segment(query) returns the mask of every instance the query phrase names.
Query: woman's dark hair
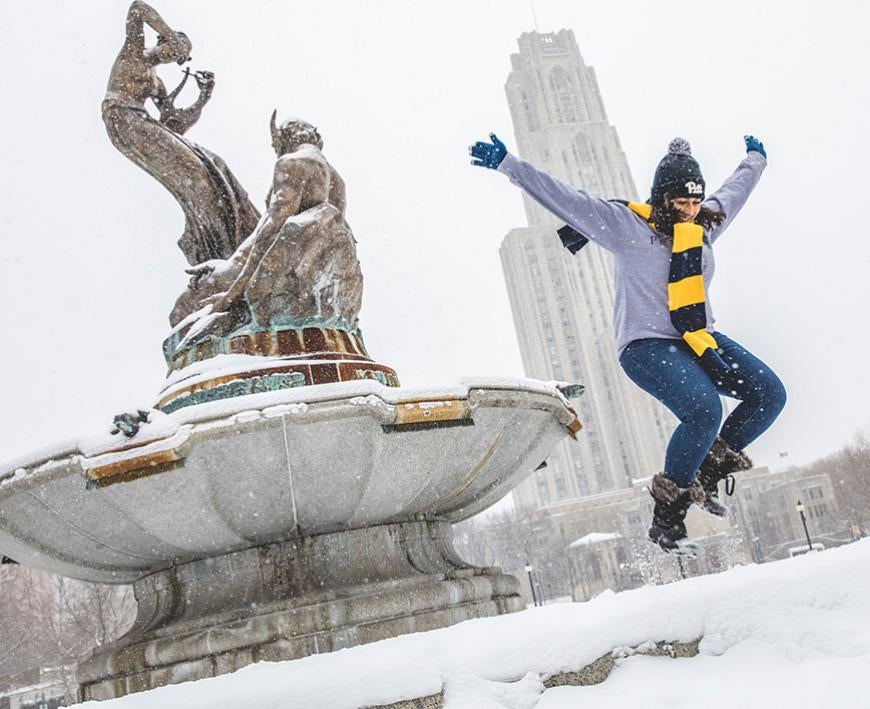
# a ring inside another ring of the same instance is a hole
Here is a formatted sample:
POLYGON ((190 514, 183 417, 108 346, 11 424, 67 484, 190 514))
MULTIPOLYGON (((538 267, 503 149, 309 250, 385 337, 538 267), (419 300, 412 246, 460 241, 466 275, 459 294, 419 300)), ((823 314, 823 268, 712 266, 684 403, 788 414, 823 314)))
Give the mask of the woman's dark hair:
MULTIPOLYGON (((656 231, 667 236, 673 236, 673 230, 674 224, 679 222, 680 220, 677 212, 668 206, 654 206, 649 220, 656 225, 656 231)), ((693 222, 703 227, 705 231, 709 230, 721 224, 726 218, 726 214, 720 211, 716 211, 703 206, 693 222)))

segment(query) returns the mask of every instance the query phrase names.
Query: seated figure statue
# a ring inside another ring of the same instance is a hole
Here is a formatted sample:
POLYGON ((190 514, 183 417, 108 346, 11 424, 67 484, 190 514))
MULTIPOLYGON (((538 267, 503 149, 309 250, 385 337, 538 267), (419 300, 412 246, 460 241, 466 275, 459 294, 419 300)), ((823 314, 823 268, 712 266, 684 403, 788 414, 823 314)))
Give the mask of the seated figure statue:
POLYGON ((176 351, 190 347, 208 337, 224 337, 243 329, 325 327, 352 330, 357 329, 362 290, 362 276, 356 253, 355 239, 344 217, 346 204, 344 182, 322 153, 323 142, 316 128, 303 120, 291 119, 277 126, 274 112, 271 121, 273 147, 278 155, 266 211, 253 232, 228 260, 211 260, 188 270, 193 275, 188 289, 177 301, 170 319, 178 335, 176 351))

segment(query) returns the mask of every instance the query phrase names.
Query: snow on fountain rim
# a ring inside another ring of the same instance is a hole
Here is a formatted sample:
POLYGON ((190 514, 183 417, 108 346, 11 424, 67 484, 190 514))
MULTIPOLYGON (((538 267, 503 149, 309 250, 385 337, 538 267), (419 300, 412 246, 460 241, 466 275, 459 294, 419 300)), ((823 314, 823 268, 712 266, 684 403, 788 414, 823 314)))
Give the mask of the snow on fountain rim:
MULTIPOLYGON (((244 418, 247 413, 259 413, 267 417, 289 414, 302 415, 310 404, 345 399, 352 405, 366 405, 435 402, 446 399, 465 399, 473 389, 502 390, 540 394, 556 397, 569 409, 570 404, 556 387, 560 382, 544 382, 536 379, 518 378, 466 377, 447 384, 422 387, 388 387, 374 380, 359 380, 311 385, 245 395, 187 406, 168 414, 155 409, 149 411, 149 422, 141 425, 139 433, 129 441, 119 434, 112 435, 108 424, 104 432, 76 437, 43 446, 0 463, 0 488, 17 481, 28 475, 66 464, 75 456, 90 458, 112 453, 127 457, 118 451, 128 442, 137 455, 162 448, 175 446, 188 437, 196 424, 232 417, 244 418)), ((245 362, 235 359, 225 365, 195 372, 195 376, 204 376, 208 379, 238 373, 239 367, 260 368, 264 362, 274 367, 286 366, 287 360, 245 355, 223 355, 218 357, 244 358, 245 362)))

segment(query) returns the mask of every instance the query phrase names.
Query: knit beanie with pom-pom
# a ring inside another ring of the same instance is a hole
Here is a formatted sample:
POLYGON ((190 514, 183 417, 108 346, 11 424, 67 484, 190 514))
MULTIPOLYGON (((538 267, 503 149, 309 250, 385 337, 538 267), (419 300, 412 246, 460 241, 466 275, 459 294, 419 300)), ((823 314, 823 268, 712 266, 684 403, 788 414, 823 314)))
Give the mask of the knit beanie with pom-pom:
POLYGON ((664 197, 667 193, 671 199, 687 197, 705 199, 705 185, 703 176, 698 162, 692 157, 690 144, 684 138, 673 138, 668 147, 668 153, 660 162, 657 167, 654 178, 649 203, 655 206, 662 206, 664 202, 664 197))

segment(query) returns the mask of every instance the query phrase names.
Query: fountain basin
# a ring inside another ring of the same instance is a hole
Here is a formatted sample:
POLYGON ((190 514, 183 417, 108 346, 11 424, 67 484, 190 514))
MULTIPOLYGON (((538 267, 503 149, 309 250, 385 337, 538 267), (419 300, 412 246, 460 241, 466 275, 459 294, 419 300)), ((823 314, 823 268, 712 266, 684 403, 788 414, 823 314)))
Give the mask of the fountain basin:
POLYGON ((48 458, 20 461, 12 470, 0 471, 0 552, 27 565, 68 576, 97 582, 128 583, 173 565, 283 540, 393 523, 427 520, 458 522, 490 506, 530 473, 565 435, 580 425, 570 404, 553 388, 535 381, 481 379, 449 387, 415 390, 384 386, 375 381, 344 382, 262 393, 187 407, 144 427, 132 440, 121 437, 51 452, 48 458))
POLYGON ((33 567, 90 581, 133 584, 138 607, 134 625, 121 639, 100 648, 77 668, 81 700, 106 699, 171 683, 213 676, 259 661, 289 659, 523 608, 518 581, 497 568, 479 568, 462 561, 452 547, 452 524, 489 507, 535 469, 566 435, 573 435, 581 426, 572 407, 557 389, 537 381, 481 379, 429 390, 391 387, 369 380, 297 387, 186 406, 167 415, 155 410, 133 437, 107 436, 50 450, 0 471, 0 553, 33 567))

